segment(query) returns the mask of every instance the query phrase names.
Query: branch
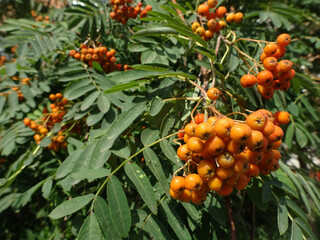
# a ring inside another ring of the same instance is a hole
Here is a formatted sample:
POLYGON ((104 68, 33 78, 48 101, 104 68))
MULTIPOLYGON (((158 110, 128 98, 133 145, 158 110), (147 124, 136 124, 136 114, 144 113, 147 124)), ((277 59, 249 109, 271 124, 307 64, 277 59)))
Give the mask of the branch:
POLYGON ((231 238, 229 239, 233 240, 237 240, 236 230, 235 225, 234 219, 232 211, 232 207, 230 201, 230 197, 228 196, 226 197, 225 198, 225 202, 227 210, 228 218, 230 226, 230 230, 231 238))

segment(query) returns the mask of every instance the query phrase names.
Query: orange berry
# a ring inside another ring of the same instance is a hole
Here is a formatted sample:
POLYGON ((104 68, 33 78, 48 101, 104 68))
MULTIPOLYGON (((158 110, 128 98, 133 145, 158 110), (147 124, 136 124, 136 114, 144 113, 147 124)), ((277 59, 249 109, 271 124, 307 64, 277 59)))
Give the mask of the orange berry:
POLYGON ((275 113, 275 121, 280 124, 288 124, 290 121, 290 114, 288 112, 284 111, 279 111, 275 113))
POLYGON ((170 188, 175 192, 180 193, 184 190, 185 186, 185 178, 180 176, 177 176, 173 178, 170 183, 170 188))
POLYGON ((214 88, 210 88, 207 92, 207 95, 209 99, 213 100, 217 100, 220 94, 220 91, 216 88, 212 87, 214 88))
POLYGON ((291 70, 292 69, 293 63, 289 60, 281 60, 278 64, 281 72, 287 72, 291 70))
POLYGON ((189 189, 184 189, 180 197, 179 196, 179 200, 183 201, 184 202, 189 202, 191 199, 191 191, 187 190, 189 189))
POLYGON ((266 57, 267 57, 265 53, 263 52, 260 56, 260 61, 263 62, 266 57))
POLYGON ((235 20, 236 14, 234 13, 228 13, 226 19, 227 22, 230 23, 234 22, 235 20))
POLYGON ((278 59, 282 58, 285 54, 286 52, 286 51, 285 47, 278 46, 278 49, 277 50, 272 56, 278 59))
POLYGON ((265 55, 269 57, 270 56, 271 56, 277 52, 278 46, 276 43, 270 43, 266 45, 264 49, 264 51, 265 55))
POLYGON ((177 152, 177 156, 181 159, 185 161, 189 159, 191 159, 192 155, 192 152, 188 149, 187 144, 183 144, 185 145, 181 145, 178 149, 177 152))
POLYGON ((205 28, 204 28, 200 26, 200 27, 197 28, 195 32, 199 35, 202 36, 206 35, 205 34, 205 28))
POLYGON ((214 126, 214 130, 216 135, 222 138, 229 138, 231 129, 234 124, 234 121, 232 119, 228 118, 220 118, 215 122, 214 126))
POLYGON ((214 125, 214 124, 218 118, 216 117, 209 117, 207 121, 209 124, 214 125))
POLYGON ((208 7, 211 8, 215 8, 217 6, 218 2, 218 0, 208 0, 207 4, 208 2, 208 7))
POLYGON ((61 143, 65 141, 65 137, 63 136, 59 136, 57 139, 58 142, 61 143))
POLYGON ((188 174, 185 178, 185 188, 191 191, 195 191, 200 190, 203 184, 203 180, 201 178, 198 174, 188 174))
POLYGON ((272 84, 273 80, 273 76, 272 72, 268 71, 269 70, 265 70, 260 72, 259 72, 257 76, 257 83, 260 85, 266 86, 270 86, 272 84))
POLYGON ((60 93, 56 93, 55 95, 56 99, 62 99, 63 95, 60 93))
POLYGON ((44 127, 40 128, 39 132, 42 134, 46 134, 48 131, 48 129, 44 127))
POLYGON ((236 142, 241 143, 245 143, 250 136, 252 132, 251 128, 246 124, 236 124, 234 125, 233 125, 230 131, 230 138, 236 142))
POLYGON ((213 126, 209 123, 207 122, 203 122, 198 125, 195 130, 195 137, 197 137, 201 139, 202 140, 206 140, 210 138, 214 135, 214 130, 213 126))
POLYGON ((236 185, 234 186, 239 190, 243 190, 248 184, 248 177, 244 174, 240 176, 238 180, 236 185))
POLYGON ((280 127, 275 125, 275 129, 273 133, 268 136, 268 140, 272 142, 276 142, 280 140, 282 140, 283 135, 284 135, 283 131, 280 127))
POLYGON ((225 17, 226 13, 227 13, 227 9, 223 6, 219 6, 216 10, 216 14, 218 18, 222 18, 225 17))
POLYGON ((241 85, 245 88, 250 88, 254 86, 257 82, 257 78, 253 75, 249 74, 245 74, 247 75, 242 76, 240 81, 241 85))
POLYGON ((241 12, 237 12, 235 15, 235 17, 234 22, 238 23, 242 22, 243 18, 243 13, 241 12))
POLYGON ((207 179, 208 178, 212 178, 215 174, 216 167, 215 163, 212 162, 207 160, 203 160, 201 161, 200 161, 197 167, 197 171, 200 177, 207 179))
POLYGON ((191 194, 191 199, 192 203, 199 205, 204 203, 206 199, 206 195, 204 194, 199 194, 198 192, 194 191, 192 191, 191 194))
POLYGON ((252 133, 246 142, 247 147, 252 151, 256 151, 260 149, 263 144, 264 140, 264 136, 261 132, 256 130, 252 130, 252 133))
POLYGON ((221 29, 224 29, 226 26, 226 22, 222 20, 221 21, 220 19, 219 24, 221 27, 221 29))
POLYGON ((209 188, 210 189, 214 191, 220 191, 223 183, 223 180, 216 176, 213 176, 215 177, 209 179, 207 183, 207 184, 209 188))
POLYGON ((264 113, 256 111, 248 116, 247 115, 246 122, 251 129, 254 130, 262 130, 265 126, 267 122, 268 118, 267 117, 264 113))
POLYGON ((231 185, 227 184, 223 184, 223 186, 222 186, 220 191, 217 191, 217 193, 221 196, 226 196, 230 195, 233 191, 234 187, 231 185))
POLYGON ((200 4, 197 10, 200 15, 205 16, 209 14, 209 6, 205 4, 200 4))
POLYGON ((277 37, 277 42, 279 46, 284 47, 285 47, 290 44, 291 39, 290 35, 289 35, 286 33, 282 34, 277 37))
POLYGON ((244 151, 246 147, 246 145, 244 144, 239 143, 232 140, 228 141, 228 142, 226 146, 226 150, 231 153, 236 154, 240 153, 244 151))
POLYGON ((271 71, 275 69, 277 65, 277 59, 274 57, 268 57, 263 60, 263 64, 266 70, 270 70, 271 71))
POLYGON ((203 142, 202 142, 200 138, 196 137, 192 137, 188 140, 187 145, 188 149, 192 152, 196 153, 200 153, 203 152, 205 146, 203 142))
POLYGON ((250 163, 249 166, 249 170, 247 174, 247 175, 251 177, 255 177, 259 175, 259 167, 257 165, 253 164, 250 163))
POLYGON ((274 152, 271 150, 267 151, 264 151, 263 154, 262 161, 261 159, 261 164, 265 165, 272 161, 272 160, 274 157, 274 152))
POLYGON ((195 124, 199 124, 205 121, 204 120, 205 115, 203 114, 197 114, 194 118, 195 122, 197 123, 195 124))
POLYGON ((215 136, 209 139, 205 142, 205 149, 208 155, 212 157, 221 154, 225 149, 225 143, 223 139, 217 136, 215 136))
POLYGON ((228 168, 233 167, 234 163, 235 163, 235 159, 233 155, 234 154, 232 154, 228 152, 225 152, 217 156, 217 163, 223 168, 228 168))
POLYGON ((76 51, 74 50, 70 50, 69 54, 70 56, 74 56, 76 53, 76 51))
POLYGON ((195 130, 198 125, 199 124, 194 123, 190 123, 186 125, 184 129, 185 130, 185 134, 189 135, 190 137, 195 136, 195 130))
POLYGON ((268 87, 270 86, 267 86, 257 85, 257 89, 264 99, 268 100, 272 98, 274 94, 274 90, 272 86, 268 87))
POLYGON ((206 37, 204 38, 208 40, 211 39, 213 36, 214 34, 215 33, 210 30, 206 30, 204 36, 206 37))
POLYGON ((194 31, 194 33, 199 26, 200 28, 200 23, 198 22, 194 22, 191 26, 192 31, 194 31))
POLYGON ((25 126, 29 126, 31 124, 31 120, 29 118, 25 118, 23 121, 25 125, 25 126))
POLYGON ((234 171, 232 167, 231 168, 227 168, 219 167, 216 169, 216 174, 220 179, 224 180, 233 176, 234 175, 234 171))
POLYGON ((169 192, 172 198, 177 199, 179 199, 182 193, 183 192, 176 192, 174 191, 170 188, 169 192))

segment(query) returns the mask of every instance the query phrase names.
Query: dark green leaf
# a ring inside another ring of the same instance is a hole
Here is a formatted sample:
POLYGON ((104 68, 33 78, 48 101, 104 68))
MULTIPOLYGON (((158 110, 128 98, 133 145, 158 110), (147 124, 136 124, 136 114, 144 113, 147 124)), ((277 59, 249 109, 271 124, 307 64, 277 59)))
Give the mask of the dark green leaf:
POLYGON ((167 222, 168 222, 172 229, 175 233, 179 239, 192 239, 190 234, 186 226, 185 226, 178 213, 169 201, 167 198, 166 200, 162 201, 161 206, 165 214, 167 222))
POLYGON ((108 97, 101 93, 98 98, 97 103, 98 107, 101 112, 106 113, 109 111, 110 107, 110 101, 108 97))
POLYGON ((157 214, 157 204, 155 194, 152 186, 148 178, 144 172, 136 163, 132 162, 129 162, 125 164, 124 169, 127 175, 133 183, 144 202, 145 202, 150 210, 155 214, 157 214))
POLYGON ((229 72, 231 72, 235 70, 238 66, 240 63, 240 62, 237 50, 236 49, 232 47, 229 54, 228 62, 229 72))
POLYGON ((280 200, 278 204, 278 210, 277 219, 278 227, 280 235, 282 235, 287 231, 288 227, 288 212, 285 204, 284 201, 280 200))
POLYGON ((303 239, 303 235, 301 230, 297 223, 296 222, 295 218, 292 222, 291 235, 290 240, 299 240, 303 239))
POLYGON ((92 212, 86 219, 79 231, 78 238, 80 240, 101 240, 103 239, 101 230, 97 221, 97 219, 94 213, 92 212))
POLYGON ((285 134, 285 142, 289 149, 291 149, 292 145, 293 137, 295 128, 293 123, 289 123, 291 124, 289 125, 285 134))
POLYGON ((101 168, 99 169, 84 169, 77 172, 71 174, 71 178, 78 180, 89 179, 95 179, 105 177, 109 175, 110 173, 110 169, 101 168))
POLYGON ((143 130, 141 134, 141 141, 145 147, 146 146, 147 146, 156 141, 159 137, 159 130, 153 130, 149 128, 147 128, 143 130))
POLYGON ((107 204, 104 199, 98 196, 97 196, 94 207, 94 211, 96 215, 97 220, 103 233, 105 239, 115 239, 113 240, 121 239, 114 226, 111 219, 109 206, 107 204))
POLYGON ((57 219, 68 215, 73 213, 81 209, 87 205, 94 197, 94 195, 92 194, 87 194, 87 195, 76 197, 66 201, 61 204, 54 209, 53 209, 49 215, 49 217, 53 219, 57 219))
POLYGON ((170 196, 169 193, 169 184, 165 176, 160 162, 157 156, 154 152, 154 151, 147 147, 143 152, 144 157, 146 161, 148 167, 149 167, 151 171, 158 180, 164 191, 168 197, 170 196))
POLYGON ((64 177, 70 173, 74 166, 76 162, 77 161, 78 161, 81 156, 83 152, 83 149, 77 149, 68 156, 57 169, 55 179, 60 179, 64 177))
POLYGON ((81 106, 81 111, 83 111, 87 109, 95 102, 99 95, 100 94, 99 91, 94 91, 83 100, 81 106))
POLYGON ((295 131, 296 140, 301 148, 303 148, 307 145, 308 141, 307 137, 302 130, 299 129, 301 128, 296 128, 295 131))
POLYGON ((113 224, 115 228, 121 237, 127 237, 130 229, 131 223, 131 214, 127 200, 126 196, 122 188, 120 181, 115 176, 111 176, 107 186, 107 195, 109 206, 113 206, 110 209, 110 213, 113 224))
POLYGON ((144 228, 152 237, 153 235, 153 239, 162 240, 172 239, 172 238, 166 229, 158 219, 155 215, 151 215, 147 220, 146 225, 145 223, 144 228))
POLYGON ((150 115, 152 116, 156 116, 161 110, 165 104, 165 103, 162 99, 157 96, 158 97, 155 97, 152 101, 150 108, 150 115))

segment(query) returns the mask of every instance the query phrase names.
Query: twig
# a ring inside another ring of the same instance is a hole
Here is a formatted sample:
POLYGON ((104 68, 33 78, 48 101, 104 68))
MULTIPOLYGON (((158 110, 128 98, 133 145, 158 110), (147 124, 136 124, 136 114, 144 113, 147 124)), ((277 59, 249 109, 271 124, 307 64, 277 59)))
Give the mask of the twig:
POLYGON ((193 109, 191 113, 191 118, 194 123, 195 121, 193 116, 194 112, 204 98, 201 98, 193 109))
POLYGON ((191 97, 177 97, 173 98, 170 98, 162 100, 165 102, 169 101, 182 100, 197 101, 201 100, 200 99, 200 97, 193 97, 195 98, 191 97))
MULTIPOLYGON (((179 16, 182 20, 183 21, 186 23, 186 21, 182 13, 179 9, 176 9, 176 13, 177 12, 179 16)), ((176 0, 173 0, 171 1, 172 3, 177 5, 177 4, 176 0)))
POLYGON ((230 197, 228 196, 226 197, 225 198, 225 202, 227 210, 228 218, 230 226, 230 230, 231 238, 229 239, 233 240, 237 240, 236 229, 233 215, 232 208, 230 201, 230 197))
POLYGON ((200 86, 196 83, 190 80, 188 80, 191 84, 195 86, 199 89, 200 89, 203 95, 203 97, 207 97, 207 94, 205 90, 200 86))

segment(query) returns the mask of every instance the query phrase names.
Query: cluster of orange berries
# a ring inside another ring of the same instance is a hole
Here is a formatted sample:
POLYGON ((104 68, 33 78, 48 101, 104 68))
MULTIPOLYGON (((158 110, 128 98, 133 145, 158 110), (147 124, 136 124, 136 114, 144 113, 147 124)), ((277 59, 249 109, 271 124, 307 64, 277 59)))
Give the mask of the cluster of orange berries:
MULTIPOLYGON (((206 23, 207 29, 198 22, 197 21, 193 23, 191 27, 192 31, 193 31, 200 36, 206 41, 210 40, 214 35, 214 33, 217 33, 222 29, 226 27, 226 22, 223 20, 218 21, 216 18, 221 19, 225 17, 227 13, 227 11, 226 7, 222 6, 217 7, 218 3, 218 0, 209 0, 204 3, 200 4, 197 10, 200 16, 206 18, 202 20, 201 23, 206 20, 208 21, 206 23), (214 10, 210 12, 210 9, 214 10)), ((243 15, 240 11, 236 13, 229 13, 226 19, 228 23, 230 23, 234 22, 239 23, 243 20, 243 15)))
POLYGON ((31 14, 35 21, 39 22, 50 23, 50 17, 48 16, 42 17, 44 16, 39 15, 38 16, 34 10, 31 10, 31 14))
POLYGON ((94 61, 99 63, 105 72, 108 73, 112 72, 116 70, 121 70, 122 66, 121 64, 116 64, 116 59, 115 55, 117 50, 113 49, 108 50, 105 46, 100 45, 99 47, 90 47, 86 44, 81 44, 80 49, 82 50, 70 50, 69 55, 75 59, 87 63, 91 68, 94 61))
POLYGON ((279 167, 278 162, 281 156, 280 152, 276 149, 281 145, 282 138, 284 134, 282 129, 277 125, 290 123, 290 114, 284 111, 280 111, 274 114, 265 109, 261 109, 246 116, 246 120, 242 121, 234 120, 222 115, 209 117, 206 121, 204 114, 198 114, 193 121, 186 125, 183 131, 179 132, 178 137, 184 140, 184 144, 179 147, 177 151, 177 155, 180 159, 184 160, 191 170, 185 177, 179 176, 174 177, 170 184, 170 193, 173 198, 186 202, 192 201, 195 204, 202 204, 206 199, 207 193, 211 190, 222 196, 226 196, 232 193, 235 188, 239 190, 245 189, 251 178, 259 175, 259 173, 266 175, 272 171, 276 171, 279 167))
MULTIPOLYGON (((47 136, 49 132, 54 126, 54 124, 62 121, 63 117, 66 113, 65 105, 69 102, 68 101, 61 93, 50 94, 49 99, 54 102, 50 104, 51 113, 45 107, 43 110, 43 116, 39 119, 34 121, 26 117, 23 121, 25 125, 35 131, 34 139, 38 145, 43 138, 47 136)), ((61 129, 56 136, 51 136, 51 142, 47 148, 54 151, 58 151, 59 149, 67 147, 67 143, 65 140, 65 134, 64 130, 68 128, 68 125, 64 125, 61 129)))
POLYGON ((264 68, 267 69, 258 73, 257 76, 251 74, 247 74, 241 77, 241 85, 246 88, 252 87, 257 84, 257 88, 262 97, 266 99, 270 99, 274 96, 274 91, 277 90, 287 91, 290 87, 290 83, 291 79, 295 76, 295 71, 296 70, 292 69, 293 63, 289 60, 285 60, 277 61, 285 55, 286 51, 285 47, 290 43, 291 39, 288 34, 285 33, 278 36, 277 43, 268 43, 264 48, 264 50, 260 57, 260 59, 263 63, 264 68))
MULTIPOLYGON (((24 97, 20 89, 21 86, 24 85, 30 85, 30 78, 24 78, 20 79, 20 78, 16 76, 12 76, 11 79, 15 81, 19 81, 20 82, 18 86, 12 87, 10 88, 12 89, 7 92, 3 93, 0 94, 0 95, 7 96, 14 92, 17 92, 18 97, 21 102, 24 98, 24 97)), ((0 81, 1 83, 1 78, 0 81)))
POLYGON ((129 5, 133 3, 133 1, 131 0, 110 0, 110 4, 113 6, 113 10, 110 14, 110 18, 122 23, 122 24, 126 24, 127 22, 130 18, 135 19, 140 13, 140 18, 143 18, 147 16, 147 12, 152 10, 152 7, 148 4, 143 10, 142 3, 143 2, 139 2, 136 6, 133 6, 129 5))
POLYGON ((3 66, 3 65, 6 61, 6 57, 4 56, 0 56, 0 67, 3 66))

